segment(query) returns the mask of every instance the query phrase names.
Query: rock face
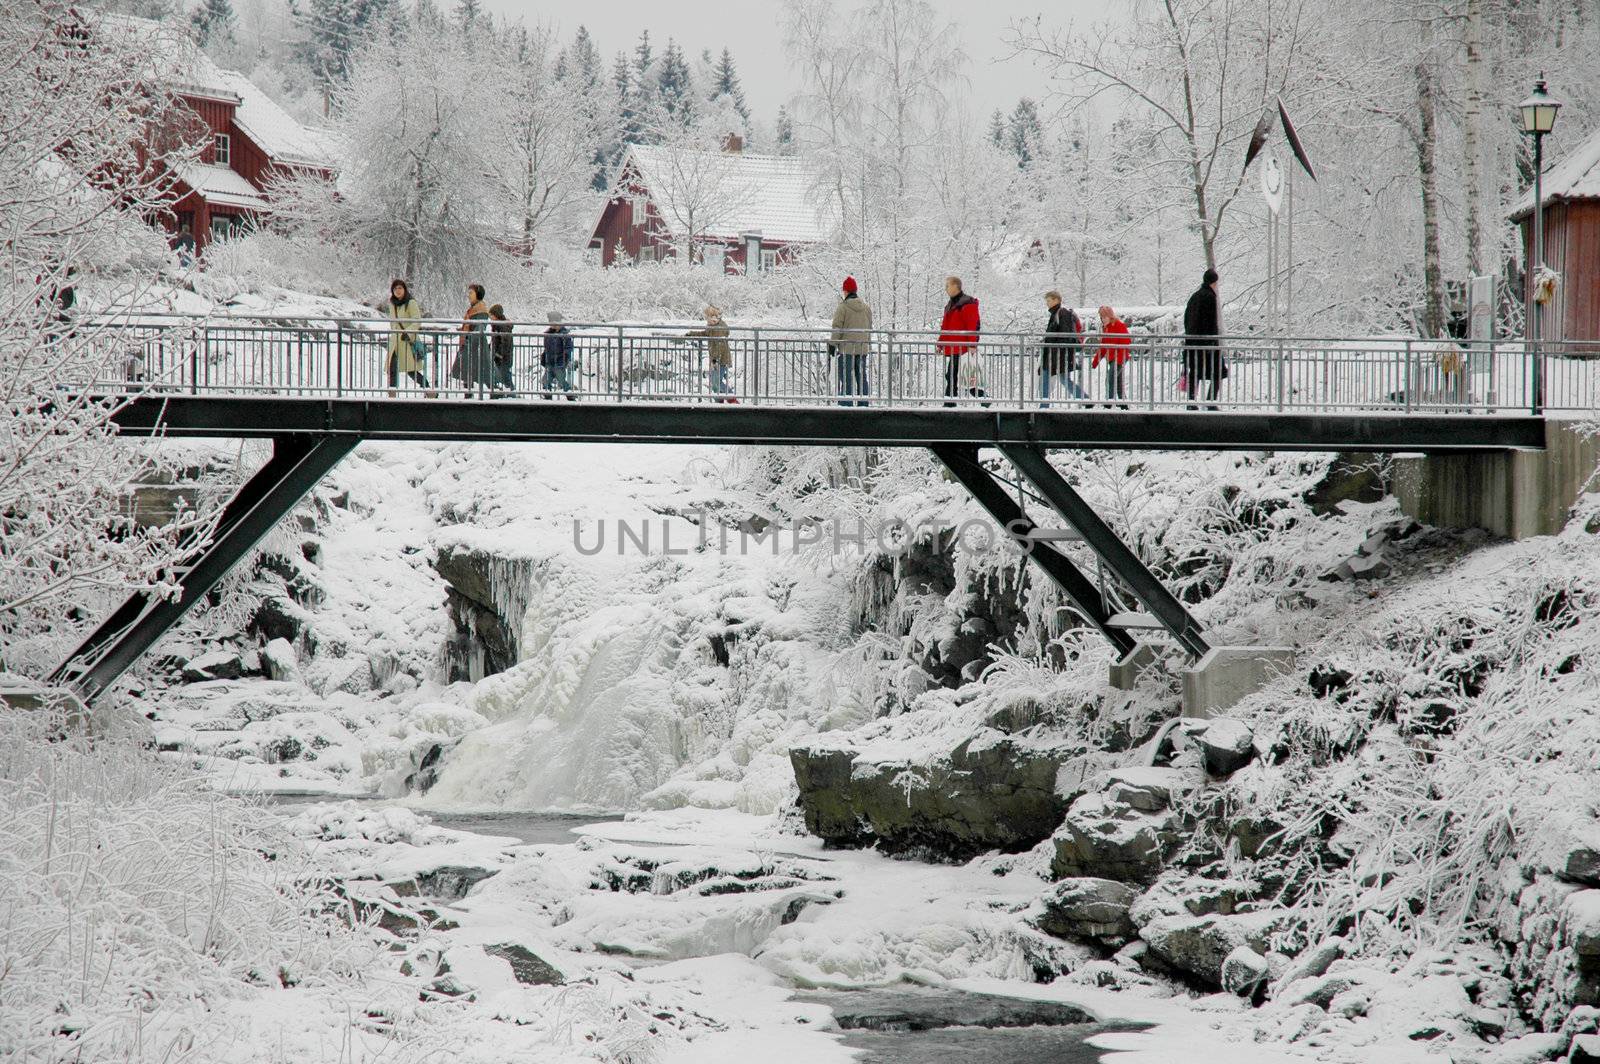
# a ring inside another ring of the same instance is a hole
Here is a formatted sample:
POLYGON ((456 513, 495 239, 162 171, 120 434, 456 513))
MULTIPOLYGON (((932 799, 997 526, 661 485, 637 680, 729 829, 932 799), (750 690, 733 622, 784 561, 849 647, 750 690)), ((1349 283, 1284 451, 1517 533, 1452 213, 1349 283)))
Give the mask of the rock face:
POLYGON ((1097 878, 1146 885, 1154 881, 1181 839, 1182 819, 1172 807, 1174 796, 1193 786, 1193 780, 1172 768, 1121 769, 1101 776, 1102 790, 1081 795, 1071 806, 1054 837, 1056 850, 1051 873, 1058 878, 1097 878))
POLYGON ((1134 890, 1122 883, 1104 879, 1086 877, 1062 880, 1041 901, 1042 910, 1033 920, 1034 925, 1046 934, 1114 949, 1128 942, 1134 935, 1134 927, 1129 915, 1129 908, 1136 895, 1134 890))
POLYGON ((856 846, 876 843, 888 852, 920 851, 960 861, 989 850, 1022 851, 1049 837, 1065 811, 1065 801, 1056 793, 1056 775, 1066 756, 986 728, 957 746, 948 756, 913 766, 901 761, 874 762, 862 759, 855 750, 824 738, 790 749, 807 829, 833 845, 856 846))
POLYGON ((447 585, 447 602, 453 633, 446 649, 448 681, 478 680, 508 669, 517 662, 522 623, 529 601, 535 563, 526 559, 509 558, 472 548, 446 545, 439 550, 433 565, 447 585))

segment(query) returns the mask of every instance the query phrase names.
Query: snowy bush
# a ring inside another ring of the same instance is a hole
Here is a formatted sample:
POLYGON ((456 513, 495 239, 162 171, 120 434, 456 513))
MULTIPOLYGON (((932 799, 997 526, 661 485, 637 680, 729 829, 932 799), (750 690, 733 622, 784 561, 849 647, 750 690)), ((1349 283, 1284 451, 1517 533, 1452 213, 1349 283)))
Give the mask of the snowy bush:
POLYGON ((342 982, 381 954, 373 939, 338 919, 339 903, 305 855, 268 812, 206 790, 196 779, 158 765, 134 740, 105 735, 94 742, 62 739, 60 718, 13 712, 0 717, 0 914, 0 1016, 0 1055, 33 1061, 227 1059, 208 1050, 208 1041, 225 1040, 226 1017, 213 1011, 221 1002, 255 993, 256 988, 342 982))

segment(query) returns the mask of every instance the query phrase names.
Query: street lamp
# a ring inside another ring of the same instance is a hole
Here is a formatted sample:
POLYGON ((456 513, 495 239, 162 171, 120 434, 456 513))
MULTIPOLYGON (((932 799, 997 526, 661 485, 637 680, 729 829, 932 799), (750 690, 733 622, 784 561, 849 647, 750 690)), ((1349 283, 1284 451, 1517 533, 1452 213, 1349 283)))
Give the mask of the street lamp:
POLYGON ((1548 93, 1546 80, 1541 72, 1533 93, 1519 105, 1523 132, 1534 137, 1534 199, 1532 256, 1528 268, 1526 299, 1526 334, 1532 348, 1533 413, 1542 413, 1543 397, 1543 362, 1537 304, 1535 300, 1539 277, 1544 267, 1544 229, 1542 183, 1542 144, 1544 137, 1552 131, 1561 102, 1548 93))

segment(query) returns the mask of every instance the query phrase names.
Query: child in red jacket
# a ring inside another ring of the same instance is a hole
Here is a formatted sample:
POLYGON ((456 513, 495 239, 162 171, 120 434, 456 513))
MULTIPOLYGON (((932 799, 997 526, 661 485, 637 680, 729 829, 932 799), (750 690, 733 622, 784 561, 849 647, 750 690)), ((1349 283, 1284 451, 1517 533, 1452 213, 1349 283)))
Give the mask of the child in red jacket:
MULTIPOLYGON (((1131 339, 1127 325, 1118 318, 1111 306, 1103 305, 1099 308, 1099 316, 1102 324, 1101 337, 1091 364, 1091 369, 1098 368, 1103 359, 1107 362, 1107 398, 1125 400, 1125 367, 1130 357, 1131 339)), ((1127 402, 1121 402, 1120 409, 1129 410, 1127 402)))

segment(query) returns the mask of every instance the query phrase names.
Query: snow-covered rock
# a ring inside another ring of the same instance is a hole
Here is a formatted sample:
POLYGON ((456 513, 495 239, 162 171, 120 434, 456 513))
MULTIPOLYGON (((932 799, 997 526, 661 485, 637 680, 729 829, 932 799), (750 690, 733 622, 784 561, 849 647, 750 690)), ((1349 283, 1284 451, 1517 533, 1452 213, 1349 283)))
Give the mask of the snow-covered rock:
POLYGON ((286 639, 277 638, 269 641, 261 650, 261 660, 269 679, 281 682, 292 682, 298 680, 300 675, 298 661, 293 647, 286 639))
POLYGON ((1267 959, 1246 944, 1236 947, 1224 957, 1220 970, 1220 982, 1223 990, 1245 996, 1249 996, 1265 983, 1271 974, 1267 959))
POLYGON ((1139 930, 1140 936, 1149 946, 1152 954, 1171 968, 1209 987, 1223 988, 1223 962, 1242 946, 1258 954, 1267 952, 1269 935, 1286 920, 1285 914, 1268 911, 1227 915, 1215 914, 1197 918, 1184 916, 1158 918, 1139 930))
POLYGON ((1110 947, 1120 946, 1133 936, 1134 929, 1128 910, 1136 892, 1126 885, 1112 880, 1092 878, 1072 878, 1057 883, 1040 901, 1040 910, 1033 918, 1034 925, 1049 934, 1078 941, 1087 941, 1110 947))
POLYGON ((1254 737, 1249 727, 1241 721, 1230 718, 1217 718, 1208 722, 1204 728, 1197 733, 1196 740, 1201 750, 1206 771, 1213 776, 1228 776, 1247 764, 1254 755, 1254 737))

